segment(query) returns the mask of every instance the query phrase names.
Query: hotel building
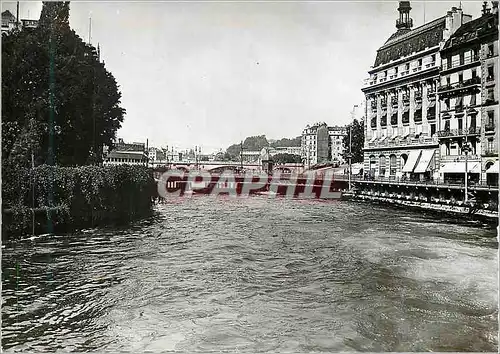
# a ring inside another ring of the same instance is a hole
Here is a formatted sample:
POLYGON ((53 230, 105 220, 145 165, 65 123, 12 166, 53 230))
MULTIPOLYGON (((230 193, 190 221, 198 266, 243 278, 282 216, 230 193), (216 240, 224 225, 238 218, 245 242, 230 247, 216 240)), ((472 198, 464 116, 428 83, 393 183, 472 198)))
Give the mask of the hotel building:
POLYGON ((378 49, 374 65, 369 71, 369 78, 362 90, 365 95, 366 103, 364 162, 364 171, 374 177, 398 178, 403 176, 413 179, 427 179, 438 176, 439 161, 438 126, 437 86, 439 81, 440 51, 441 47, 452 34, 463 24, 471 20, 471 16, 463 14, 462 9, 454 7, 444 16, 413 29, 413 21, 410 17, 410 1, 399 1, 399 16, 396 23, 397 31, 378 49))

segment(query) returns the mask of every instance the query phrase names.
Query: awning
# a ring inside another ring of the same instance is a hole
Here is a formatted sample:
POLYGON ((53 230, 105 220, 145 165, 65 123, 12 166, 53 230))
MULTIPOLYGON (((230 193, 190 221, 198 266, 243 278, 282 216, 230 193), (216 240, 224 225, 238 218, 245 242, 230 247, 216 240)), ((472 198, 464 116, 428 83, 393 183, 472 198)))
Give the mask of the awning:
POLYGON ((415 108, 415 110, 420 110, 422 106, 421 104, 417 104, 415 108))
POLYGON ((385 135, 381 137, 380 142, 382 142, 388 137, 385 135))
POLYGON ((497 159, 494 164, 490 166, 486 172, 487 173, 499 173, 499 162, 497 159))
POLYGON ((463 98, 464 97, 460 96, 456 98, 455 108, 460 107, 462 106, 462 102, 463 98))
POLYGON ((432 159, 433 159, 435 152, 435 150, 431 150, 427 149, 429 150, 423 150, 419 161, 414 171, 414 173, 424 173, 428 171, 429 171, 430 164, 432 159))
POLYGON ((375 136, 374 134, 373 136, 369 142, 374 142, 377 138, 376 134, 375 136))
POLYGON ((435 107, 435 103, 437 102, 433 101, 430 101, 428 107, 428 109, 434 107, 435 107))
MULTIPOLYGON (((447 163, 441 164, 440 172, 445 173, 465 173, 465 162, 451 162, 447 163)), ((480 173, 481 171, 481 167, 479 162, 471 162, 469 163, 468 164, 468 173, 480 173)))
POLYGON ((404 111, 403 109, 403 113, 405 113, 409 111, 409 106, 405 106, 404 111))
POLYGON ((402 139, 404 139, 409 136, 410 133, 408 132, 403 134, 402 139))
POLYGON ((415 151, 411 151, 406 163, 402 170, 402 172, 413 172, 422 152, 422 150, 413 150, 415 151))
POLYGON ((391 138, 391 140, 393 140, 397 138, 398 136, 398 134, 396 130, 394 134, 391 138))
POLYGON ((393 111, 392 109, 391 116, 397 115, 398 111, 399 110, 395 109, 393 111))

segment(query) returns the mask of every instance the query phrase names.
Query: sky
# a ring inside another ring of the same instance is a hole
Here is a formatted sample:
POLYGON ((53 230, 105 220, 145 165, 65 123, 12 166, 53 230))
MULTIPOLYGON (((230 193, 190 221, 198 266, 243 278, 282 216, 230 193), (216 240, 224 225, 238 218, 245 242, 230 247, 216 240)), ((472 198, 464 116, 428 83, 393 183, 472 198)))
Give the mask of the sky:
MULTIPOLYGON (((299 136, 306 125, 324 121, 331 125, 344 125, 349 123, 353 106, 363 101, 361 89, 368 70, 374 62, 377 49, 396 31, 395 22, 398 17, 397 2, 366 1, 362 2, 315 2, 311 1, 237 2, 220 1, 160 2, 75 2, 70 2, 70 25, 85 41, 89 41, 89 20, 91 16, 91 44, 101 47, 101 56, 107 68, 115 77, 122 93, 122 106, 127 111, 122 127, 116 134, 128 141, 149 142, 149 146, 166 146, 185 150, 198 146, 207 153, 224 149, 248 136, 265 134, 268 139, 299 136)), ((459 6, 460 2, 412 2, 411 16, 416 27, 444 15, 453 6, 459 6)), ((39 19, 42 2, 20 2, 20 18, 39 19)), ((476 18, 481 14, 481 2, 462 1, 464 12, 476 18)), ((15 14, 16 2, 3 2, 1 7, 15 14)))

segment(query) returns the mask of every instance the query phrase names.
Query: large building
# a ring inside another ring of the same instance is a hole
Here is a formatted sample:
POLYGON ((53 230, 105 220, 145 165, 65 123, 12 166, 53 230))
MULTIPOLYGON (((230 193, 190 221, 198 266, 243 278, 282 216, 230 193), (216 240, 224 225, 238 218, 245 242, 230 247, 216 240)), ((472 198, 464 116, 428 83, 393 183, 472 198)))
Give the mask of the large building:
POLYGON ((392 34, 382 47, 378 49, 374 65, 369 71, 369 78, 362 90, 365 94, 367 115, 365 126, 364 171, 372 176, 379 177, 396 178, 404 176, 414 179, 427 179, 438 175, 439 162, 437 90, 439 80, 440 48, 453 33, 463 24, 471 20, 471 16, 463 14, 462 9, 454 7, 444 16, 413 29, 413 21, 410 15, 411 6, 409 1, 399 1, 399 17, 396 21, 396 32, 392 34))
POLYGON ((475 182, 483 182, 498 185, 498 87, 496 83, 498 75, 498 2, 493 2, 491 10, 484 2, 482 16, 463 25, 446 41, 440 53, 442 60, 438 92, 440 107, 439 142, 441 160, 440 169, 440 178, 446 181, 465 181, 465 161, 467 157, 467 168, 470 179, 475 182))

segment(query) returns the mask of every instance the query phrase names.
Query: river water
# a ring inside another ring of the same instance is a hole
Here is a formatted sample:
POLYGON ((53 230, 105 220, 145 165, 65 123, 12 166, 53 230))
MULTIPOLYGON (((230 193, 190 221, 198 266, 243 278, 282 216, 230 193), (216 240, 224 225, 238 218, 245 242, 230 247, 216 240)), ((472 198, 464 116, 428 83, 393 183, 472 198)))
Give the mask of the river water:
POLYGON ((405 210, 344 201, 306 201, 257 197, 238 199, 198 196, 174 201, 159 207, 155 216, 126 228, 90 230, 63 236, 42 236, 6 244, 2 251, 3 290, 2 323, 3 348, 7 350, 53 351, 58 350, 164 351, 317 352, 354 351, 498 351, 498 299, 497 246, 494 227, 470 222, 460 222, 405 210))

